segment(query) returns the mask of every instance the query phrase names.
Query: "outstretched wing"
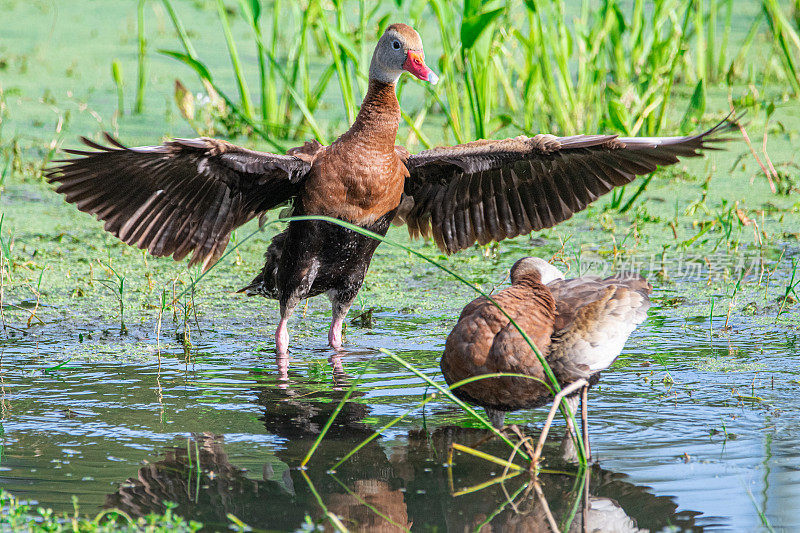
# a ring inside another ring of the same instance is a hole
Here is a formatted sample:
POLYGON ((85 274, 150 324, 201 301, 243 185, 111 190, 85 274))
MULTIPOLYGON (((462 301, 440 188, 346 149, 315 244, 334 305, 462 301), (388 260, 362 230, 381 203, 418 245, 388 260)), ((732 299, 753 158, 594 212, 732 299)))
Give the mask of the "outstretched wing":
POLYGON ((178 261, 192 252, 191 265, 201 263, 205 270, 222 255, 234 229, 269 209, 286 202, 298 193, 300 183, 311 166, 310 157, 267 153, 248 150, 223 141, 205 138, 172 140, 160 146, 127 148, 106 133, 107 147, 82 137, 83 142, 95 151, 65 150, 81 157, 59 161, 47 171, 48 182, 57 184, 56 190, 82 211, 92 214, 105 223, 105 229, 126 243, 147 250, 155 256, 172 256, 178 261))
POLYGON ((456 146, 431 149, 409 157, 406 164, 410 174, 406 181, 399 219, 407 224, 412 237, 422 236, 433 239, 444 252, 450 253, 466 248, 477 242, 481 244, 513 237, 553 226, 585 208, 592 201, 616 187, 630 183, 636 176, 651 173, 659 166, 674 164, 682 157, 699 156, 702 149, 713 149, 709 143, 729 140, 713 136, 729 127, 727 119, 707 131, 693 136, 679 137, 624 138, 611 135, 585 135, 558 137, 543 134, 496 141, 482 140, 456 146))

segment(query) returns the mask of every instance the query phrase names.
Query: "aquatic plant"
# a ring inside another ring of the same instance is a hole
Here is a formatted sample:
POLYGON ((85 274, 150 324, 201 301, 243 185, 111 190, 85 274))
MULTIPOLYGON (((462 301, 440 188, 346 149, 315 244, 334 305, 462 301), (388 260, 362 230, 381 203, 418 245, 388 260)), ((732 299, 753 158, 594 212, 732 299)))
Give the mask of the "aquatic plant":
POLYGON ((799 264, 797 258, 792 258, 791 261, 792 266, 790 279, 786 283, 784 294, 779 299, 781 304, 778 313, 778 317, 782 314, 787 303, 796 303, 800 298, 796 291, 797 288, 800 284, 800 278, 797 274, 799 264))
POLYGON ((794 27, 784 12, 784 7, 776 0, 761 0, 762 10, 780 56, 784 75, 792 87, 795 95, 800 95, 800 65, 797 60, 800 56, 800 36, 798 32, 799 27, 794 27))
MULTIPOLYGON (((259 69, 260 116, 256 117, 227 12, 218 1, 218 16, 227 45, 240 100, 234 101, 223 95, 232 112, 248 130, 272 144, 304 138, 308 129, 323 143, 328 132, 319 125, 315 111, 335 72, 345 120, 354 120, 359 91, 364 92, 365 42, 381 31, 392 15, 421 26, 431 13, 438 27, 442 49, 439 65, 442 73, 441 88, 428 88, 424 103, 416 111, 402 114, 414 140, 430 145, 418 128, 424 118, 441 108, 447 131, 458 142, 504 133, 550 131, 616 131, 630 135, 656 135, 664 130, 668 115, 674 112, 670 103, 675 80, 691 80, 695 89, 679 124, 681 132, 692 130, 705 112, 705 93, 710 83, 734 84, 740 72, 761 68, 768 77, 768 66, 749 64, 748 50, 761 27, 756 22, 736 55, 729 59, 732 0, 654 0, 651 6, 636 0, 629 10, 615 0, 605 0, 599 5, 583 0, 578 9, 568 9, 563 0, 499 4, 468 0, 462 3, 434 0, 427 9, 414 9, 399 0, 400 13, 383 13, 378 3, 369 9, 363 1, 354 6, 344 0, 327 5, 311 0, 304 6, 273 4, 270 40, 266 44, 261 27, 263 7, 259 2, 239 0, 241 16, 250 26, 259 69), (324 53, 333 63, 320 71, 311 71, 309 56, 324 53), (280 45, 288 40, 288 48, 279 54, 280 45), (350 13, 358 14, 349 24, 350 13)), ((765 15, 789 74, 794 69, 790 47, 795 46, 796 33, 774 0, 763 0, 765 15)), ((185 52, 161 51, 191 67, 204 82, 212 82, 212 72, 197 54, 169 0, 163 0, 185 52)))
MULTIPOLYGON (((111 509, 103 510, 92 517, 80 514, 78 499, 73 497, 73 512, 60 514, 54 512, 50 509, 32 505, 0 489, 0 529, 11 531, 25 530, 34 533, 44 532, 53 533, 81 531, 89 533, 122 532, 151 532, 155 533, 168 532, 195 532, 202 528, 203 524, 192 520, 188 520, 173 513, 174 505, 167 505, 167 510, 162 514, 152 514, 134 519, 122 511, 111 509)), ((232 520, 232 526, 239 530, 244 530, 232 520)))
POLYGON ((144 101, 147 75, 146 68, 146 51, 145 22, 144 11, 146 0, 139 0, 137 7, 137 26, 138 56, 137 85, 136 98, 134 108, 134 113, 141 114, 144 110, 144 101))
POLYGON ((117 115, 124 115, 124 87, 120 61, 116 59, 112 61, 111 74, 116 87, 117 99, 117 115))
POLYGON ((98 260, 98 263, 109 273, 114 277, 97 280, 100 284, 107 288, 115 297, 118 303, 120 327, 120 334, 123 335, 127 334, 128 330, 125 324, 124 314, 125 308, 124 302, 125 290, 125 277, 117 272, 113 267, 110 260, 106 264, 98 260))

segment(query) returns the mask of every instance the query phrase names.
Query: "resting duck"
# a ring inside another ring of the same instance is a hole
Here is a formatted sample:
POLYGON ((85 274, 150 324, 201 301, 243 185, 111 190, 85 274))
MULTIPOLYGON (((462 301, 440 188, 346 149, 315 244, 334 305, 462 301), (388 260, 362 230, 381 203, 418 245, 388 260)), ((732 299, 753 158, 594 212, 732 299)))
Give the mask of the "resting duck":
MULTIPOLYGON (((639 275, 619 275, 601 279, 593 275, 565 280, 562 272, 540 258, 526 257, 516 262, 510 270, 511 286, 491 296, 527 334, 547 361, 564 392, 580 383, 582 389, 584 432, 586 438, 586 394, 588 387, 599 379, 600 373, 615 361, 632 331, 646 319, 651 285, 639 275)), ((448 385, 478 375, 498 373, 518 373, 537 378, 507 377, 486 378, 454 388, 453 393, 464 401, 484 408, 492 424, 498 429, 502 428, 506 412, 538 407, 551 402, 553 398, 544 383, 550 383, 539 359, 507 317, 485 297, 478 297, 464 308, 456 325, 447 338, 440 365, 448 385)), ((577 406, 577 395, 570 395, 568 399, 573 414, 577 406)), ((542 444, 552 418, 548 418, 540 440, 542 444)))
MULTIPOLYGON (((688 137, 620 138, 615 135, 539 136, 497 140, 480 140, 461 145, 426 150, 414 155, 394 144, 401 114, 394 88, 403 71, 434 84, 439 78, 426 66, 421 39, 415 30, 404 24, 392 24, 380 38, 370 64, 368 91, 352 127, 328 147, 313 140, 282 155, 248 150, 218 139, 175 139, 160 146, 127 148, 107 134, 108 147, 83 138, 92 151, 66 150, 81 157, 57 162, 46 174, 70 203, 104 221, 106 231, 157 256, 191 257, 189 265, 200 264, 206 270, 222 256, 233 230, 277 206, 292 202, 294 215, 328 215, 384 235, 392 221, 406 224, 412 237, 430 237, 446 253, 551 227, 568 218, 605 193, 661 166, 676 163, 679 156, 698 156, 725 122, 703 133, 688 137)), ((301 299, 325 293, 332 303, 333 313, 328 339, 331 347, 340 348, 342 323, 360 287, 378 242, 336 225, 319 221, 294 221, 269 245, 263 270, 244 291, 280 301, 280 319, 275 336, 277 353, 286 354, 289 340, 287 322, 301 299)))

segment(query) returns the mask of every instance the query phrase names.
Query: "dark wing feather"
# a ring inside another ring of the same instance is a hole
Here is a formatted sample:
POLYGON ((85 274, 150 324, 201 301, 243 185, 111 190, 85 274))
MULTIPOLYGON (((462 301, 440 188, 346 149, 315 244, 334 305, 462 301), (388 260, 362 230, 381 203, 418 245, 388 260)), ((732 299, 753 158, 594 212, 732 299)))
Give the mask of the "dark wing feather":
POLYGON ((623 138, 612 135, 583 135, 564 137, 541 135, 493 141, 481 140, 451 147, 434 148, 409 157, 406 163, 410 175, 406 180, 403 203, 397 217, 407 224, 411 235, 432 238, 443 251, 450 253, 466 248, 477 242, 481 244, 513 237, 556 225, 615 187, 629 183, 638 175, 651 173, 659 166, 674 164, 682 157, 700 156, 701 150, 715 149, 710 143, 726 141, 716 135, 730 127, 729 117, 714 127, 697 135, 682 137, 623 138))
POLYGON ((252 151, 222 141, 205 138, 172 140, 160 146, 127 148, 106 133, 107 147, 86 139, 81 140, 94 151, 65 150, 80 157, 59 161, 47 171, 48 182, 57 184, 56 190, 82 211, 92 214, 105 222, 105 229, 127 243, 147 250, 155 256, 173 256, 177 261, 192 253, 191 265, 201 263, 205 270, 222 255, 234 229, 266 211, 288 201, 297 194, 302 180, 310 168, 313 155, 306 152, 322 149, 319 144, 306 146, 295 151, 305 151, 300 157, 252 151))

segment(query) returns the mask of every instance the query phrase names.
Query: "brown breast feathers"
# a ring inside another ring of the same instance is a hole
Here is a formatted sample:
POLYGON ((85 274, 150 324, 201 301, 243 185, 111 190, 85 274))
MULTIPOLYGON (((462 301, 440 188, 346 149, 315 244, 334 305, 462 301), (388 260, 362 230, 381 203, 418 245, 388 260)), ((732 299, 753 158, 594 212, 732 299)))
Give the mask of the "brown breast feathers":
POLYGON ((362 107, 352 127, 316 158, 306 181, 302 198, 305 213, 331 216, 362 225, 370 224, 398 206, 408 172, 395 148, 395 141, 400 114, 394 86, 372 80, 362 107))
MULTIPOLYGON (((502 372, 519 373, 546 381, 542 367, 534 353, 517 330, 499 310, 485 298, 478 298, 465 308, 457 324, 447 339, 440 366, 448 385, 472 376, 502 372)), ((493 297, 529 336, 544 356, 548 355, 555 316, 555 301, 545 286, 541 284, 539 272, 532 272, 493 297)), ((525 408, 549 396, 546 386, 525 378, 503 377, 485 379, 462 386, 453 391, 457 396, 483 407, 500 407, 504 410, 525 408)))

